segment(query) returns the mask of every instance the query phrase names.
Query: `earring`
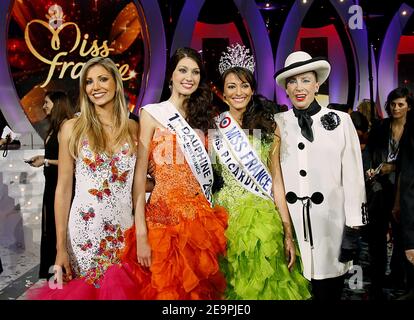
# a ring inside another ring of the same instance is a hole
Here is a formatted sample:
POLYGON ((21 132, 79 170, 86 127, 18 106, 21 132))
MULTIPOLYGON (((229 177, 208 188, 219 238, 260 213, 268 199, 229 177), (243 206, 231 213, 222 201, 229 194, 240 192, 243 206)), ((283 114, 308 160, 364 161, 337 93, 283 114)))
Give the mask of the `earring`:
POLYGON ((223 94, 223 99, 226 100, 226 96, 224 95, 223 94))

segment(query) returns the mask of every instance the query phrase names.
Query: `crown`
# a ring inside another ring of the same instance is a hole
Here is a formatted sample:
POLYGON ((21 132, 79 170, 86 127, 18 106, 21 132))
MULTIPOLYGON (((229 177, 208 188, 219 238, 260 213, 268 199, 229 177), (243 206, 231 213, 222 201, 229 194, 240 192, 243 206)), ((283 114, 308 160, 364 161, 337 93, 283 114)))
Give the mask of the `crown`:
POLYGON ((253 56, 249 54, 250 50, 243 45, 238 44, 233 45, 227 47, 227 52, 223 52, 220 58, 219 69, 221 76, 227 69, 235 67, 239 67, 244 68, 254 73, 255 65, 253 56))

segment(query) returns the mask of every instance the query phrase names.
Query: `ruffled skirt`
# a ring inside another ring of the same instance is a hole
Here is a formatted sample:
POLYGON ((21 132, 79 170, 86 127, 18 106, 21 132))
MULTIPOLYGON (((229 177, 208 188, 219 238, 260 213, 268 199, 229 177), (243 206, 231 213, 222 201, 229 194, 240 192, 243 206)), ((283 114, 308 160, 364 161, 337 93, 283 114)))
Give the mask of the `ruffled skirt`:
POLYGON ((126 264, 121 265, 115 264, 107 269, 105 273, 95 285, 88 283, 87 278, 76 278, 60 286, 57 284, 47 282, 40 287, 28 289, 27 298, 30 300, 138 300, 138 284, 134 276, 130 267, 126 264))
POLYGON ((222 299, 226 285, 224 277, 219 268, 219 256, 224 255, 226 247, 225 230, 227 223, 227 214, 224 208, 219 207, 211 208, 207 205, 201 204, 194 199, 194 203, 178 203, 174 205, 159 201, 154 204, 147 204, 146 209, 148 232, 148 239, 152 252, 152 264, 150 268, 141 267, 137 262, 135 227, 130 228, 126 233, 126 244, 121 260, 131 266, 135 277, 140 284, 139 299, 193 300, 222 299))
POLYGON ((229 206, 229 224, 226 233, 228 241, 226 259, 221 260, 221 267, 226 276, 227 284, 226 299, 261 300, 298 300, 307 299, 311 297, 308 279, 303 278, 298 248, 296 250, 297 256, 294 268, 289 272, 284 250, 284 235, 282 222, 273 202, 269 200, 263 199, 251 194, 247 194, 237 199, 237 203, 227 203, 227 198, 220 198, 219 192, 218 201, 220 205, 229 206))

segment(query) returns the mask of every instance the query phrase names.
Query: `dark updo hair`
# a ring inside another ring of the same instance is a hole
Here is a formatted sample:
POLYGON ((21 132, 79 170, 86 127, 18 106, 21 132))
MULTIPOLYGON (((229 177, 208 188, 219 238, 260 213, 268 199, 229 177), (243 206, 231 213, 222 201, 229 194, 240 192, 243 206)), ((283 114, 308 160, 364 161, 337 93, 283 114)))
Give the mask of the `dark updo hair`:
POLYGON ((397 99, 401 98, 405 98, 409 108, 413 108, 414 106, 414 100, 413 95, 408 88, 404 87, 398 87, 390 92, 388 95, 387 100, 385 105, 385 109, 389 117, 392 117, 391 108, 390 106, 391 102, 397 99))
MULTIPOLYGON (((272 141, 275 130, 277 125, 274 119, 274 114, 280 110, 277 104, 267 99, 263 96, 257 94, 253 94, 251 99, 247 106, 244 115, 243 113, 242 125, 243 129, 247 129, 251 130, 256 129, 260 129, 264 135, 264 139, 267 141, 272 141)), ((257 88, 257 84, 252 72, 244 68, 238 67, 232 67, 223 72, 221 79, 222 81, 222 89, 224 93, 224 83, 226 78, 230 73, 234 73, 241 81, 248 82, 254 93, 257 88)))
POLYGON ((205 133, 207 133, 208 129, 215 128, 215 123, 214 118, 218 113, 216 109, 212 104, 213 96, 212 92, 208 84, 207 85, 206 73, 201 56, 196 50, 188 47, 183 47, 177 49, 171 57, 168 66, 166 79, 170 85, 173 73, 178 63, 184 58, 189 58, 195 61, 200 70, 200 81, 196 91, 191 94, 184 102, 183 107, 185 111, 187 121, 192 128, 201 130, 205 133))

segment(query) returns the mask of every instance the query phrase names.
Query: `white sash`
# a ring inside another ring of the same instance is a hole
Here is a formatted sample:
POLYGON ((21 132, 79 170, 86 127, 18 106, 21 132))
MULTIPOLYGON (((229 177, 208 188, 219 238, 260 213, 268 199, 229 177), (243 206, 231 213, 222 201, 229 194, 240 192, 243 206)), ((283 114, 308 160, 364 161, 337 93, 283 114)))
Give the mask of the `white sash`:
POLYGON ((211 161, 203 143, 198 135, 190 126, 184 118, 180 114, 172 103, 168 101, 165 101, 158 104, 150 104, 143 107, 146 111, 166 128, 177 135, 177 141, 193 174, 199 183, 204 194, 211 206, 212 204, 212 187, 214 179, 211 161))
POLYGON ((252 193, 263 198, 269 198, 273 200, 272 183, 272 178, 266 167, 262 162, 260 158, 252 147, 246 135, 233 118, 229 112, 224 112, 215 118, 218 130, 216 130, 213 139, 213 146, 222 163, 229 171, 241 186, 252 193))

